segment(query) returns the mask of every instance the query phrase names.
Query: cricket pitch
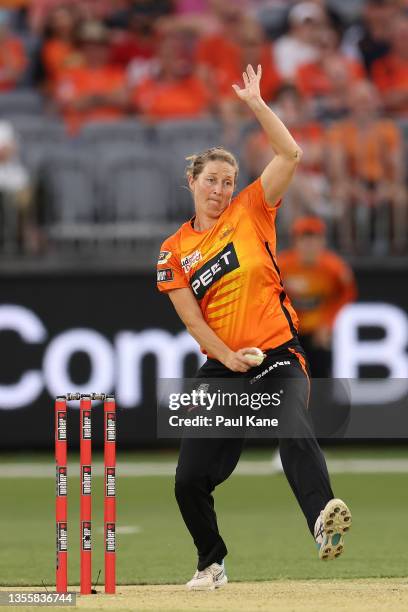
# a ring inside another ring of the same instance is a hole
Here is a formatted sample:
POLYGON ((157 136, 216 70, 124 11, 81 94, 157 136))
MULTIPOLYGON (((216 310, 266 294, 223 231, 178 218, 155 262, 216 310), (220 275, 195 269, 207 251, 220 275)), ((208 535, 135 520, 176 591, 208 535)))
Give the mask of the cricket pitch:
MULTIPOLYGON (((408 608, 408 579, 384 579, 379 579, 304 581, 281 580, 266 582, 230 583, 226 588, 210 592, 188 592, 183 585, 153 585, 117 586, 117 595, 104 595, 103 586, 95 596, 78 596, 76 610, 95 610, 151 612, 253 612, 329 612, 333 611, 362 612, 406 612, 408 608)), ((21 590, 43 591, 43 587, 26 587, 21 590)), ((49 610, 61 610, 62 608, 45 607, 49 610)), ((34 608, 18 607, 29 612, 34 608)), ((1 590, 10 590, 3 586, 1 590)), ((13 586, 13 590, 20 590, 13 586)))

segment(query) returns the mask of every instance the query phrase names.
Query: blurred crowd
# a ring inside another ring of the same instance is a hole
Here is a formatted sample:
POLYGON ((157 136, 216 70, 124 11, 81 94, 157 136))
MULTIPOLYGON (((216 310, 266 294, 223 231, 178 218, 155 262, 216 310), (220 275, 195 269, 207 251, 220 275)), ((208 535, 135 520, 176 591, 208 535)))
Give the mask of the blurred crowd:
MULTIPOLYGON (((116 0, 2 0, 0 8, 0 94, 28 87, 44 94, 48 114, 61 117, 70 136, 75 138, 90 121, 118 121, 129 116, 151 123, 174 119, 217 117, 224 128, 223 143, 239 151, 242 166, 249 180, 259 175, 272 154, 267 141, 230 86, 239 82, 246 64, 263 65, 262 93, 292 132, 304 151, 303 161, 290 188, 280 221, 284 232, 302 215, 317 215, 325 220, 334 243, 345 253, 407 254, 408 210, 406 182, 408 107, 408 4, 406 0, 362 0, 358 3, 282 0, 116 0), (354 13, 347 10, 353 4, 354 13)), ((0 163, 19 164, 5 124, 0 132, 0 163)), ((28 192, 20 170, 19 197, 28 192)), ((0 191, 4 188, 0 168, 0 191)))

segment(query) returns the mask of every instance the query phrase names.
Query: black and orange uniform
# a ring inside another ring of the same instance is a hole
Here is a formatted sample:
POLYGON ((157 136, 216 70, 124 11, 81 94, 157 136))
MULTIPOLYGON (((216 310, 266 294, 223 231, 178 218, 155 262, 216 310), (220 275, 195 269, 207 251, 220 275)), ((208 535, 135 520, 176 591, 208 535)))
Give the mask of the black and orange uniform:
POLYGON ((297 333, 298 318, 283 288, 276 260, 276 245, 275 222, 278 207, 270 208, 265 201, 260 178, 237 196, 210 230, 202 232, 194 231, 191 222, 184 223, 180 229, 163 243, 157 270, 158 287, 162 291, 185 287, 190 287, 199 303, 204 319, 229 348, 235 351, 245 346, 256 346, 263 350, 275 348, 292 339, 297 333))
MULTIPOLYGON (((260 380, 265 387, 270 379, 294 379, 304 382, 293 395, 293 401, 305 432, 305 437, 281 438, 279 442, 284 471, 306 518, 311 532, 319 512, 333 496, 324 458, 310 428, 306 413, 308 394, 307 360, 297 338, 298 318, 284 289, 276 259, 275 221, 279 204, 271 208, 266 202, 261 180, 257 179, 237 196, 209 230, 199 232, 194 230, 192 220, 186 223, 162 245, 157 267, 158 289, 163 292, 189 287, 198 302, 206 322, 229 348, 235 351, 246 346, 256 346, 268 354, 263 363, 243 374, 230 371, 210 354, 197 375, 197 379, 250 378, 261 374, 260 380)), ((198 550, 198 569, 202 570, 214 562, 220 563, 228 551, 218 531, 211 491, 232 473, 239 459, 243 445, 243 439, 183 438, 176 475, 176 497, 183 517, 198 550)))
POLYGON ((296 248, 281 252, 278 257, 279 265, 283 276, 285 288, 295 307, 299 317, 299 336, 302 344, 307 352, 312 375, 317 378, 323 378, 331 375, 331 358, 330 351, 317 345, 314 340, 314 335, 320 328, 325 327, 331 330, 333 326, 335 318, 342 307, 356 299, 356 286, 353 273, 349 266, 337 255, 328 249, 324 249, 313 263, 306 263, 302 261, 296 248))

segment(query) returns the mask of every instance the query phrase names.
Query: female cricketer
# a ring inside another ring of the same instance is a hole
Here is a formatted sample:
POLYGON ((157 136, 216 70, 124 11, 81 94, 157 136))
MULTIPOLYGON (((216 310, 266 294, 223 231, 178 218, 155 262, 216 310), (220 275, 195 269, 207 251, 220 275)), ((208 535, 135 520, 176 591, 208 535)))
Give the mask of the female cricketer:
MULTIPOLYGON (((195 206, 195 216, 162 244, 157 267, 158 290, 168 294, 177 312, 190 334, 197 340, 207 360, 197 374, 198 378, 252 377, 260 372, 264 379, 303 381, 301 396, 297 395, 298 415, 308 409, 308 368, 306 358, 297 336, 297 316, 285 293, 276 259, 275 219, 284 193, 302 156, 301 150, 279 118, 264 102, 260 93, 261 65, 255 70, 249 64, 243 75, 243 86, 232 85, 236 94, 251 110, 267 134, 275 154, 258 179, 233 198, 238 172, 238 163, 231 153, 218 146, 191 157, 187 177, 195 206), (262 365, 253 366, 259 348, 265 356, 262 365)), ((227 548, 218 529, 212 493, 215 487, 227 479, 237 465, 243 446, 243 439, 184 438, 181 443, 175 482, 175 494, 183 518, 198 551, 198 568, 186 588, 193 590, 214 590, 228 583, 224 565, 227 548)), ((285 474, 316 541, 320 559, 334 559, 342 553, 344 543, 343 535, 351 526, 351 512, 342 500, 334 498, 324 457, 311 432, 306 437, 288 436, 279 439, 279 449, 285 474)))

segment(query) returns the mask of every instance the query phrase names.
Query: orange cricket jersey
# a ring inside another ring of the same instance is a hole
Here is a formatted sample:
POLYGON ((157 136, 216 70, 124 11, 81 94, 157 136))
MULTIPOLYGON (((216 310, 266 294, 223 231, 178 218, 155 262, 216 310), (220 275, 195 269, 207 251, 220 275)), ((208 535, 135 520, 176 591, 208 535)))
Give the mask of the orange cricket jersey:
POLYGON ((319 326, 324 325, 332 326, 336 315, 342 306, 354 300, 356 296, 356 288, 353 273, 347 264, 334 253, 328 250, 323 251, 315 264, 307 265, 300 261, 297 251, 292 249, 279 254, 278 259, 285 288, 297 311, 300 321, 300 334, 306 334, 313 333, 319 326))
POLYGON ((297 316, 283 288, 276 260, 276 243, 275 222, 277 207, 268 207, 260 178, 240 193, 221 215, 213 227, 203 232, 194 231, 190 221, 183 224, 176 233, 167 239, 162 245, 157 268, 158 289, 163 292, 179 288, 190 288, 199 303, 205 321, 228 347, 235 351, 246 346, 255 346, 263 350, 274 348, 290 340, 297 332, 297 316))

